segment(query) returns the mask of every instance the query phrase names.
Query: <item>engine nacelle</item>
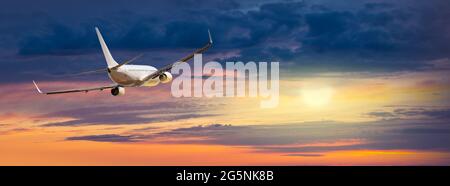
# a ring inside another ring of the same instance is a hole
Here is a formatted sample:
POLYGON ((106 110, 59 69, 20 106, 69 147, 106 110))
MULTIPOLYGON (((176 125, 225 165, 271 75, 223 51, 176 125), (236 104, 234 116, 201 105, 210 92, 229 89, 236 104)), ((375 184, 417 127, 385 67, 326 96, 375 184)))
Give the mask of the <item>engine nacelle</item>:
POLYGON ((173 77, 171 73, 167 72, 165 72, 159 76, 159 79, 161 83, 167 83, 171 81, 172 81, 173 77))
POLYGON ((111 94, 114 96, 121 96, 125 94, 125 88, 119 86, 117 87, 116 87, 112 89, 111 90, 111 94))

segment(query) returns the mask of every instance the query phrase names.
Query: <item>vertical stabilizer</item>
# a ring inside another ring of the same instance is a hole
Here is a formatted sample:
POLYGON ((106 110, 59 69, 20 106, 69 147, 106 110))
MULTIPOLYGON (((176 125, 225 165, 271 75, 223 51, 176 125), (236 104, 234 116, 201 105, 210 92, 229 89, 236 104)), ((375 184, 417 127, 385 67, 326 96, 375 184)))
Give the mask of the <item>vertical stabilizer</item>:
POLYGON ((100 43, 101 45, 102 50, 106 60, 108 68, 111 68, 117 66, 118 64, 113 58, 102 36, 98 28, 96 26, 95 28, 96 32, 100 43))

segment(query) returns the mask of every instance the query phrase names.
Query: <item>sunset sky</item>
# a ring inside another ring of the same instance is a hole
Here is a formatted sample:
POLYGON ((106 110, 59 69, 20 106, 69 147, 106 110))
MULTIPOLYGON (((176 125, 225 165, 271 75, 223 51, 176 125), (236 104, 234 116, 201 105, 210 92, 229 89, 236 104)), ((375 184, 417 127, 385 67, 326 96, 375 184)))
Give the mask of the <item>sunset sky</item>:
POLYGON ((207 0, 139 1, 90 1, 84 0, 69 2, 45 0, 37 2, 18 0, 1 4, 0 12, 0 165, 450 165, 450 5, 446 0, 416 1, 361 0, 339 1, 329 0, 303 1, 289 0, 211 1, 207 0), (69 77, 65 75, 107 67, 94 31, 95 26, 99 27, 116 60, 122 62, 140 54, 145 55, 132 63, 161 67, 175 61, 204 44, 207 39, 207 29, 211 30, 215 45, 203 55, 204 61, 214 60, 223 64, 230 61, 280 62, 280 102, 276 108, 264 109, 258 104, 265 98, 172 98, 169 84, 152 87, 128 88, 125 96, 113 97, 108 91, 44 96, 36 92, 31 80, 36 80, 42 89, 49 90, 106 85, 111 83, 106 74, 69 77))

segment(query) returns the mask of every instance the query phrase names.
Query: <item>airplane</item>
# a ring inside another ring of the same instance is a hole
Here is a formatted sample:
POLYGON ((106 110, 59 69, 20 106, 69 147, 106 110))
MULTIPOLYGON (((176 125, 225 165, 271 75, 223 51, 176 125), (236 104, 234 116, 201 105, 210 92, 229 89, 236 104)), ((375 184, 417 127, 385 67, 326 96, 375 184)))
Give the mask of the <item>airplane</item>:
POLYGON ((121 96, 125 94, 125 87, 130 87, 155 86, 161 83, 169 83, 173 77, 170 71, 174 65, 188 61, 194 57, 194 54, 202 53, 211 47, 213 43, 209 29, 208 34, 209 40, 203 47, 196 50, 190 54, 182 58, 176 62, 163 67, 164 68, 156 69, 155 67, 147 65, 133 65, 127 64, 133 61, 136 57, 120 64, 115 61, 110 52, 98 28, 95 26, 96 33, 100 43, 107 65, 107 69, 102 69, 99 71, 106 71, 109 77, 115 84, 96 87, 73 89, 50 91, 42 91, 33 79, 33 83, 38 93, 47 95, 80 92, 90 92, 88 91, 111 89, 111 94, 114 96, 121 96))

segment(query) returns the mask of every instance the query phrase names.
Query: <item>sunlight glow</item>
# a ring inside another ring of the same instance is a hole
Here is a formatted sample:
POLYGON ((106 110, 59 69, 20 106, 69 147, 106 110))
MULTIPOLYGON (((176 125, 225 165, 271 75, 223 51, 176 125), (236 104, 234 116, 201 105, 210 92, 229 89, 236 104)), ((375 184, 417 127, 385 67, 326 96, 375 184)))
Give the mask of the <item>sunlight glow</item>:
POLYGON ((301 90, 301 94, 303 102, 304 103, 308 106, 317 108, 325 106, 329 104, 333 96, 334 92, 334 91, 331 87, 325 86, 316 86, 314 87, 303 87, 301 90))

